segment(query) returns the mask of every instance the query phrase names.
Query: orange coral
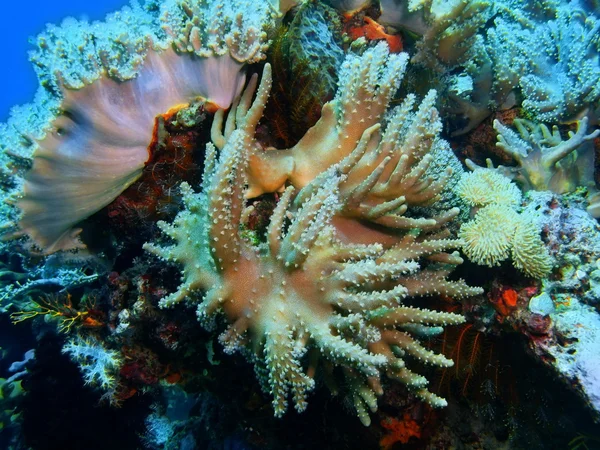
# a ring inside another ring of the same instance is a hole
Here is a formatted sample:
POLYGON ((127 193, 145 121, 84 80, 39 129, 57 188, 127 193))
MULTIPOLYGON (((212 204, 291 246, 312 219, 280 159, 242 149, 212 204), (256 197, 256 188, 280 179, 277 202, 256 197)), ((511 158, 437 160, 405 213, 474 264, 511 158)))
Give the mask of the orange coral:
POLYGON ((365 25, 352 27, 348 29, 348 33, 353 41, 363 36, 368 40, 374 41, 375 40, 385 40, 389 47, 391 53, 400 53, 403 49, 403 45, 401 37, 398 35, 391 35, 386 33, 384 27, 369 17, 364 17, 365 25))
POLYGON ((381 422, 381 426, 385 429, 389 431, 389 433, 382 437, 380 441, 380 445, 383 450, 389 450, 398 442, 405 444, 413 437, 420 438, 421 434, 421 428, 417 422, 411 418, 410 414, 404 413, 402 419, 388 418, 381 422))
POLYGON ((509 287, 504 287, 497 291, 490 299, 499 316, 499 319, 502 320, 507 316, 509 316, 517 307, 518 295, 517 291, 509 287))

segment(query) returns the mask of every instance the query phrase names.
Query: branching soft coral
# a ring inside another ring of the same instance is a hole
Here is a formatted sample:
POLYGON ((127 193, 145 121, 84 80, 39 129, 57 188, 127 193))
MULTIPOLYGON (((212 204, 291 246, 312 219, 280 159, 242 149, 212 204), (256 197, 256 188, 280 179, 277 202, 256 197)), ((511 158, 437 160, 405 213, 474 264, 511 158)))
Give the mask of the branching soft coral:
MULTIPOLYGON (((416 108, 416 97, 411 94, 397 107, 387 112, 388 106, 399 85, 406 66, 406 54, 390 54, 386 43, 381 43, 359 55, 348 55, 342 67, 338 91, 334 99, 323 106, 321 118, 293 148, 281 150, 265 149, 254 137, 260 113, 249 121, 241 121, 234 105, 223 126, 224 110, 216 113, 212 131, 212 139, 217 148, 223 148, 235 129, 244 131, 244 147, 249 153, 248 175, 249 189, 246 194, 250 198, 266 193, 282 191, 286 183, 302 189, 329 167, 348 158, 342 165, 353 163, 353 170, 340 186, 344 207, 339 215, 395 228, 417 227, 430 230, 446 223, 459 213, 457 209, 449 208, 432 212, 432 218, 410 218, 405 214, 410 207, 435 205, 453 174, 455 181, 463 170, 446 142, 439 138, 441 123, 435 106, 436 92, 431 90, 421 104, 416 108), (388 113, 385 128, 381 131, 384 113, 388 113)), ((262 112, 268 99, 272 80, 270 67, 266 65, 261 85, 254 103, 262 112)), ((240 101, 248 109, 254 88, 252 83, 240 101)), ((367 228, 355 235, 371 235, 367 228)))
MULTIPOLYGON (((445 401, 426 389, 427 380, 406 367, 413 358, 436 366, 449 366, 453 362, 424 348, 416 338, 438 330, 441 325, 463 323, 462 315, 430 311, 402 304, 409 297, 442 294, 458 298, 482 292, 460 281, 448 281, 445 276, 461 259, 445 252, 459 244, 436 228, 457 213, 453 209, 438 219, 403 218, 408 197, 421 204, 435 201, 441 188, 436 181, 421 177, 431 164, 429 151, 439 129, 430 107, 431 99, 407 122, 398 111, 383 137, 378 135, 379 122, 391 95, 389 83, 382 83, 383 104, 362 84, 373 83, 381 73, 392 75, 392 68, 369 65, 367 74, 357 60, 350 75, 372 114, 363 130, 350 130, 349 119, 338 125, 332 104, 325 107, 330 133, 325 133, 323 122, 307 133, 316 145, 337 144, 348 149, 331 162, 321 161, 284 173, 291 185, 285 187, 286 180, 263 171, 253 184, 252 165, 257 154, 276 152, 260 149, 253 135, 270 89, 270 66, 266 65, 255 101, 256 76, 230 112, 221 135, 222 116, 216 116, 212 137, 218 149, 209 143, 201 193, 194 193, 188 184, 181 185, 186 209, 177 216, 173 224, 158 223, 165 234, 175 242, 171 245, 146 244, 145 249, 164 259, 180 264, 184 273, 178 290, 160 301, 163 307, 203 296, 197 309, 200 320, 207 323, 220 311, 230 324, 220 339, 228 351, 243 349, 257 365, 257 374, 273 397, 275 416, 284 414, 290 394, 298 411, 305 410, 319 356, 342 368, 357 414, 366 426, 371 422, 367 410, 376 410, 376 396, 382 394, 381 378, 384 374, 407 385, 416 395, 435 406, 445 406, 445 401), (283 188, 283 193, 271 217, 265 243, 255 246, 241 230, 249 213, 244 200, 262 180, 273 189, 283 188), (355 218, 387 218, 382 230, 366 230, 355 218), (354 218, 346 223, 344 240, 334 218, 347 208, 354 210, 354 218), (357 242, 351 239, 367 231, 370 243, 357 242), (365 207, 370 196, 380 196, 372 209, 365 207), (431 235, 419 230, 418 226, 434 230, 431 235), (309 367, 303 356, 311 352, 309 367), (407 197, 396 198, 398 192, 406 192, 407 197)), ((345 98, 345 108, 338 117, 358 115, 352 108, 356 99, 345 98)), ((399 111, 412 111, 414 99, 410 99, 399 111)), ((369 63, 373 52, 363 55, 369 63)))
POLYGON ((117 352, 104 348, 101 343, 93 339, 86 339, 79 336, 67 342, 63 348, 62 352, 69 355, 73 361, 77 362, 83 375, 86 384, 95 385, 108 392, 109 394, 115 390, 117 384, 116 379, 119 369, 122 365, 122 361, 117 352))
MULTIPOLYGON (((594 179, 594 155, 593 140, 600 135, 600 129, 587 134, 588 117, 577 122, 577 132, 569 132, 569 139, 563 140, 556 125, 551 132, 546 125, 522 119, 515 119, 514 124, 517 129, 518 134, 498 121, 494 121, 494 127, 498 133, 498 141, 497 146, 513 158, 518 163, 518 167, 499 167, 499 170, 518 181, 524 190, 548 190, 561 194, 574 191, 578 186, 588 187, 593 194, 597 191, 594 179)), ((598 214, 597 209, 592 207, 587 209, 594 217, 598 214)))
MULTIPOLYGON (((533 2, 525 0, 410 0, 393 6, 400 14, 386 14, 394 26, 417 24, 424 36, 418 43, 413 61, 438 72, 440 81, 447 86, 448 103, 446 110, 464 118, 464 126, 454 134, 461 134, 472 130, 495 110, 509 108, 517 102, 515 94, 523 96, 523 106, 535 120, 558 122, 572 119, 597 103, 600 96, 600 43, 599 37, 600 21, 581 0, 542 0, 533 2), (428 26, 423 30, 423 20, 428 26)), ((384 0, 384 6, 394 3, 384 0)))

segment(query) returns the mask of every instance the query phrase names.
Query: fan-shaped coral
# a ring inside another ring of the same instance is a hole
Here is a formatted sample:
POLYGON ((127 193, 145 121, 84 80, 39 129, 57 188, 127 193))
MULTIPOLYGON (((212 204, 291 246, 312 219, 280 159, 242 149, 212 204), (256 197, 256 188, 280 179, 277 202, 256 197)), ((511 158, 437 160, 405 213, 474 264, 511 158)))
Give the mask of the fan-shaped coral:
POLYGON ((220 108, 227 108, 244 83, 243 65, 263 59, 268 38, 263 28, 273 24, 279 13, 268 2, 256 9, 244 1, 188 3, 174 0, 163 4, 159 18, 153 17, 150 11, 124 9, 122 16, 109 17, 106 25, 89 34, 86 22, 68 21, 61 27, 51 27, 39 40, 40 49, 34 54, 45 88, 53 91, 60 101, 60 111, 33 154, 20 154, 19 149, 12 149, 15 156, 33 158, 33 167, 25 174, 23 190, 14 192, 22 216, 18 219, 18 234, 28 235, 47 252, 80 247, 74 226, 109 203, 136 180, 149 157, 148 147, 152 140, 156 117, 170 112, 200 96, 220 108), (68 44, 81 49, 82 57, 64 58, 64 48, 68 44), (160 36, 147 23, 157 19, 167 33, 160 36), (235 18, 243 10, 248 12, 247 20, 236 22, 235 18))

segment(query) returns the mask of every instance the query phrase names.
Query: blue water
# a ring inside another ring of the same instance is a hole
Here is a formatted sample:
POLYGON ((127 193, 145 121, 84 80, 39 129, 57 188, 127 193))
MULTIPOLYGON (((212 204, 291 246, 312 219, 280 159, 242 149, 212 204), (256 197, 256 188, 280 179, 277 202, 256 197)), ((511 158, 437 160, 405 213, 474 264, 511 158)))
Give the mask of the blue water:
POLYGON ((29 41, 30 37, 34 37, 42 31, 47 23, 59 23, 67 16, 71 16, 81 19, 85 18, 92 20, 102 19, 107 13, 118 9, 128 2, 125 0, 101 0, 88 2, 79 0, 34 0, 26 1, 4 0, 2 4, 2 14, 0 14, 0 42, 3 42, 2 50, 3 58, 3 70, 0 70, 0 84, 2 91, 0 98, 0 123, 7 119, 11 106, 31 101, 37 86, 37 80, 33 69, 28 60, 28 52, 33 48, 29 41))

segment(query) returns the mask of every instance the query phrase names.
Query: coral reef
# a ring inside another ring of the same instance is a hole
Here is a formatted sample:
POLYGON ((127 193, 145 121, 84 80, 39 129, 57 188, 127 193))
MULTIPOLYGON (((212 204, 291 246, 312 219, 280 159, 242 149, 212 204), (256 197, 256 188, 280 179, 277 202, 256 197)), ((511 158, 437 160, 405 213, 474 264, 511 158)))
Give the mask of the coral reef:
POLYGON ((560 307, 550 315, 555 327, 555 333, 560 334, 563 344, 557 344, 556 342, 540 343, 540 347, 548 352, 554 359, 552 364, 557 372, 567 381, 575 384, 581 391, 584 397, 596 414, 600 413, 600 368, 598 360, 595 356, 597 349, 600 345, 600 318, 596 310, 587 305, 581 303, 575 298, 565 307, 560 307))
POLYGON ((69 447, 174 449, 281 448, 365 449, 370 448, 568 448, 593 443, 600 411, 597 349, 600 343, 600 201, 598 155, 600 140, 599 6, 583 0, 263 0, 134 0, 99 23, 72 19, 48 27, 33 43, 31 56, 41 84, 32 103, 14 108, 0 131, 0 315, 2 424, 11 429, 0 435, 0 447, 13 449, 69 447))
POLYGON ((33 160, 25 172, 22 189, 15 188, 13 196, 21 215, 17 221, 18 235, 26 235, 47 252, 77 248, 83 246, 76 237, 80 230, 73 227, 111 202, 138 178, 150 156, 148 152, 158 115, 168 114, 197 97, 202 97, 220 107, 228 107, 244 83, 243 65, 261 60, 267 47, 266 27, 273 25, 279 16, 278 11, 266 1, 259 9, 245 1, 199 2, 189 5, 184 0, 164 3, 158 18, 150 8, 126 8, 95 27, 96 33, 88 33, 89 23, 70 20, 59 27, 50 27, 38 40, 39 49, 34 55, 42 85, 39 96, 44 99, 45 91, 58 98, 52 105, 49 121, 37 130, 5 130, 23 135, 46 135, 36 143, 32 142, 9 149, 15 159, 33 160), (79 49, 79 58, 63 58, 66 48, 79 49), (233 20, 242 10, 248 11, 244 22, 233 20))
MULTIPOLYGON (((525 191, 532 190, 544 191, 548 190, 560 194, 574 191, 578 187, 587 187, 590 192, 590 200, 597 191, 594 179, 594 152, 592 141, 600 135, 600 129, 586 135, 588 120, 587 117, 577 122, 577 132, 569 132, 569 140, 563 140, 557 127, 553 127, 552 132, 543 124, 539 124, 523 119, 515 119, 514 124, 518 131, 519 135, 498 121, 494 121, 494 127, 498 133, 498 141, 497 146, 517 162, 518 167, 499 167, 498 169, 518 182, 525 191)), ((598 214, 597 207, 592 199, 588 210, 595 218, 598 214)))
MULTIPOLYGON (((252 180, 269 181, 269 175, 274 172, 272 189, 278 189, 282 175, 275 164, 260 164, 272 172, 260 175, 253 166, 255 156, 274 155, 276 150, 245 153, 254 149, 253 135, 271 87, 270 66, 266 65, 255 101, 251 103, 256 77, 229 114, 227 129, 235 116, 236 129, 225 136, 213 132, 213 139, 221 151, 217 158, 215 146, 208 144, 202 192, 196 195, 187 184, 182 186, 186 210, 178 215, 172 226, 159 221, 162 231, 176 243, 170 246, 145 245, 146 249, 163 258, 183 265, 183 282, 177 291, 161 300, 161 306, 170 306, 205 292, 198 308, 198 317, 206 323, 221 309, 231 324, 219 339, 230 351, 251 347, 258 373, 273 396, 274 415, 281 416, 287 408, 288 393, 292 395, 297 411, 305 410, 307 393, 314 387, 312 364, 305 374, 300 361, 304 353, 318 351, 327 361, 344 367, 356 410, 363 423, 370 424, 367 409, 376 410, 375 395, 383 393, 379 378, 384 373, 409 385, 419 397, 438 407, 446 403, 426 390, 427 380, 406 368, 402 355, 407 354, 431 364, 445 366, 452 362, 427 351, 411 335, 428 335, 427 327, 463 322, 459 314, 439 313, 402 305, 402 298, 438 293, 458 297, 480 293, 480 289, 444 279, 448 269, 416 263, 421 259, 451 265, 461 263, 461 258, 443 252, 458 243, 440 236, 395 236, 372 231, 352 222, 336 226, 334 216, 339 212, 351 217, 362 217, 396 230, 420 228, 435 230, 456 215, 455 209, 435 219, 401 217, 407 208, 404 204, 425 204, 435 200, 448 177, 437 183, 425 178, 414 184, 429 169, 439 127, 431 105, 433 96, 426 98, 413 119, 421 128, 412 127, 404 140, 397 141, 398 133, 412 121, 406 120, 415 98, 410 98, 394 111, 379 144, 373 144, 372 136, 380 127, 371 125, 344 159, 344 144, 337 145, 339 163, 327 168, 331 163, 313 158, 312 165, 292 164, 294 170, 285 175, 292 179, 271 216, 266 243, 257 248, 239 234, 247 216, 243 198, 257 194, 252 180), (379 236, 379 242, 362 242, 379 236), (375 194, 368 209, 366 199, 375 194), (385 175, 388 163, 395 167, 385 175), (286 215, 293 218, 286 225, 286 215), (295 193, 294 184, 302 188, 295 193), (396 192, 407 194, 398 198, 396 192)), ((382 72, 391 78, 394 69, 402 73, 401 60, 389 55, 381 44, 357 58, 349 58, 344 75, 366 99, 370 83, 379 83, 385 104, 372 104, 385 110, 389 84, 370 77, 359 77, 365 70, 379 72, 381 59, 388 62, 382 72)), ((323 148, 339 139, 349 147, 348 136, 341 137, 337 126, 332 138, 320 137, 323 124, 320 120, 306 135, 323 148)), ((331 121, 333 105, 327 104, 322 120, 331 121)), ((357 112, 338 111, 342 118, 357 112)))
POLYGON ((262 135, 272 146, 292 146, 305 134, 306 130, 314 125, 320 116, 322 106, 334 96, 337 85, 338 69, 344 59, 344 52, 340 36, 342 27, 336 12, 330 8, 318 2, 310 1, 300 6, 291 23, 282 25, 276 34, 267 56, 272 64, 274 76, 280 81, 273 86, 271 99, 265 111, 265 122, 269 123, 270 133, 262 135))
POLYGON ((67 289, 71 289, 88 284, 98 279, 99 274, 102 270, 102 264, 92 258, 85 258, 75 257, 69 260, 61 255, 53 255, 37 264, 26 263, 26 257, 15 249, 11 249, 10 260, 4 265, 2 273, 2 284, 0 288, 0 307, 1 311, 8 311, 11 307, 19 309, 28 296, 42 295, 54 292, 65 293, 67 289))
POLYGON ((122 364, 118 352, 104 348, 100 342, 92 340, 87 340, 78 336, 65 344, 62 351, 70 356, 71 359, 77 362, 82 373, 86 384, 97 385, 103 390, 110 392, 114 390, 116 386, 115 381, 115 376, 122 364))
POLYGON ((484 120, 492 111, 512 106, 516 103, 515 94, 523 96, 522 106, 539 122, 555 122, 572 118, 586 109, 588 105, 597 103, 600 97, 599 70, 600 41, 598 37, 599 20, 589 12, 585 4, 578 0, 560 2, 552 0, 533 3, 521 0, 469 0, 465 1, 420 1, 408 2, 408 15, 395 5, 385 16, 392 18, 391 24, 398 27, 427 24, 413 61, 437 72, 446 86, 449 99, 448 111, 465 118, 465 122, 455 130, 457 134, 468 132, 484 120))

